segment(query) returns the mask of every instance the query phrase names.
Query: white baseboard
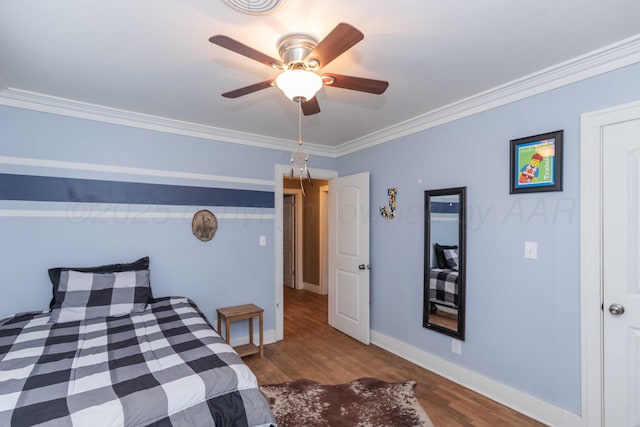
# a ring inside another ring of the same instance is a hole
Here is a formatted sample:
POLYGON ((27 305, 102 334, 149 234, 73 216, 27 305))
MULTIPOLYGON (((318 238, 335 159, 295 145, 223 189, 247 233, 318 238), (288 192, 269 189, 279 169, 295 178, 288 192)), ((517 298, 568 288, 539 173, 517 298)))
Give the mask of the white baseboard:
POLYGON ((320 286, 318 285, 306 282, 303 282, 302 287, 302 289, 312 292, 320 294, 320 286))
POLYGON ((466 368, 460 366, 393 338, 372 330, 371 335, 371 343, 376 345, 424 368, 485 396, 499 403, 548 425, 560 427, 579 427, 583 424, 580 416, 564 409, 560 408, 466 368))
MULTIPOLYGON (((274 329, 263 332, 263 344, 265 345, 270 344, 276 342, 276 334, 274 329)), ((249 335, 244 336, 231 338, 231 344, 233 347, 249 343, 249 335)), ((259 332, 254 332, 254 344, 259 345, 259 332)))

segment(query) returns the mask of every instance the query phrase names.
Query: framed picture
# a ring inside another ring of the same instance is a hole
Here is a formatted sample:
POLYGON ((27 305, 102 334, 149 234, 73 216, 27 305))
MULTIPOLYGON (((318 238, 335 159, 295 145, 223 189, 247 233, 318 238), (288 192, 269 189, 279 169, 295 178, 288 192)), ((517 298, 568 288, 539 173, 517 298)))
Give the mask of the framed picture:
POLYGON ((511 140, 510 171, 510 194, 534 192, 562 191, 562 153, 563 129, 535 136, 511 140))

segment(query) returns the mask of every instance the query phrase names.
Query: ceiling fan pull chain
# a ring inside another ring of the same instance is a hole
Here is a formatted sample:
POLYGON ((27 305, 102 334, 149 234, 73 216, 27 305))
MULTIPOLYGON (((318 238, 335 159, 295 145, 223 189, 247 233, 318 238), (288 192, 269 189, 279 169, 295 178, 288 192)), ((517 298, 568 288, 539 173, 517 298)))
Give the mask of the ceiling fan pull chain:
POLYGON ((311 178, 307 163, 309 157, 302 147, 302 123, 301 125, 302 117, 302 99, 297 99, 298 107, 298 129, 299 131, 298 148, 292 153, 291 160, 292 167, 291 172, 291 178, 293 178, 294 171, 294 167, 297 167, 299 176, 302 193, 305 197, 304 182, 304 177, 308 178, 309 182, 312 184, 311 178))
POLYGON ((298 104, 298 122, 299 134, 298 145, 301 146, 302 144, 301 129, 302 109, 302 100, 300 99, 299 98, 297 102, 298 104))

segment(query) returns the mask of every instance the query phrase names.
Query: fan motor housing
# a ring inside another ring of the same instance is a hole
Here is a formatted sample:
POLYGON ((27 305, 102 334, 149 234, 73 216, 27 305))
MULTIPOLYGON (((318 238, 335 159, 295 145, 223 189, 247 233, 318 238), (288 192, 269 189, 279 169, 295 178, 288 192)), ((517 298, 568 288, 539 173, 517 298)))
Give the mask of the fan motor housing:
POLYGON ((317 45, 317 41, 309 36, 300 34, 284 37, 278 45, 279 54, 284 63, 290 68, 297 68, 296 65, 301 65, 305 68, 315 68, 304 62, 306 57, 313 51, 317 45))

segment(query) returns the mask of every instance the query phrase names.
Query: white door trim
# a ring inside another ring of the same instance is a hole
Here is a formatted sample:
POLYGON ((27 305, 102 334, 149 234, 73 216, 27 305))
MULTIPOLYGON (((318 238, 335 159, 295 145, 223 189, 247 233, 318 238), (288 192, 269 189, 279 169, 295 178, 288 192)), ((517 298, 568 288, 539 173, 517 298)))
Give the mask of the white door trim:
POLYGON ((580 159, 580 236, 581 343, 582 425, 586 427, 598 427, 603 425, 603 363, 602 354, 603 348, 602 273, 602 172, 603 128, 609 125, 634 119, 640 117, 640 102, 631 103, 593 112, 581 114, 580 159))
MULTIPOLYGON (((284 321, 284 309, 283 304, 284 292, 282 284, 283 280, 283 182, 282 178, 290 173, 291 169, 291 164, 275 164, 274 196, 275 230, 274 236, 275 240, 274 248, 275 268, 275 337, 276 341, 283 339, 284 321)), ((337 177, 339 173, 335 170, 310 168, 312 178, 323 179, 329 180, 337 177)))
POLYGON ((283 188, 283 194, 295 195, 295 242, 294 240, 295 247, 294 252, 295 256, 294 289, 303 289, 303 255, 304 251, 303 244, 303 216, 302 189, 297 189, 283 188))

